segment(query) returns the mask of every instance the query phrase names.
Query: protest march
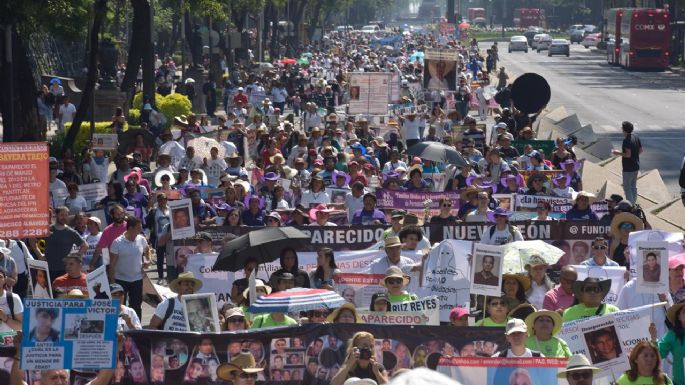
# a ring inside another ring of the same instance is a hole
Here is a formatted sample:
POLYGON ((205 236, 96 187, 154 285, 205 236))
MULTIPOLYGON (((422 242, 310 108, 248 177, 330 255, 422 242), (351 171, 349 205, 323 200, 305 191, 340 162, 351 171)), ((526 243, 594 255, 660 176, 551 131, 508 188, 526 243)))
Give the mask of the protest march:
MULTIPOLYGON (((105 131, 100 130, 62 150, 50 136, 69 136, 68 98, 58 77, 45 86, 56 114, 42 95, 47 141, 0 142, 0 385, 117 385, 254 384, 357 385, 441 383, 472 385, 685 385, 685 242, 682 232, 651 225, 640 204, 636 184, 642 148, 634 123, 623 121, 623 146, 612 155, 622 158, 623 186, 590 189, 600 160, 579 148, 586 138, 554 125, 549 101, 559 89, 537 73, 513 74, 497 64, 507 44, 469 38, 468 28, 440 22, 421 28, 383 27, 373 32, 327 29, 320 41, 293 49, 293 59, 223 61, 217 77, 212 41, 190 40, 188 49, 206 56, 187 69, 172 56, 156 61, 155 95, 145 94, 142 80, 135 84, 105 131), (160 99, 175 95, 189 105, 188 112, 171 115, 160 99), (138 126, 129 123, 124 114, 140 114, 138 126)), ((192 36, 201 34, 199 25, 177 19, 192 36)), ((124 64, 110 81, 120 84, 129 75, 124 64)))

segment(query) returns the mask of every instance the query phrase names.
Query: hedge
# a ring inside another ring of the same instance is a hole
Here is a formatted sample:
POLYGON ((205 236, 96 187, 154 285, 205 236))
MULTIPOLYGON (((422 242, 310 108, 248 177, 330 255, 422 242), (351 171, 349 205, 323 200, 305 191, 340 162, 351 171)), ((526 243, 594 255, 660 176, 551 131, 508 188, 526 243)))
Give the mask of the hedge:
MULTIPOLYGON (((167 128, 172 124, 174 117, 182 115, 187 115, 192 113, 192 105, 189 99, 184 95, 176 93, 165 96, 155 93, 155 99, 157 110, 164 114, 167 120, 167 128)), ((131 115, 137 112, 131 112, 137 110, 138 118, 137 124, 140 124, 140 114, 142 107, 143 94, 140 92, 134 96, 132 108, 129 112, 129 123, 133 124, 136 120, 131 121, 131 115)))
MULTIPOLYGON (((90 139, 90 122, 83 122, 74 142, 73 149, 73 153, 75 157, 80 158, 80 154, 83 149, 87 148, 87 144, 90 139)), ((50 148, 50 155, 60 158, 62 157, 61 151, 66 133, 71 127, 71 123, 65 123, 65 131, 57 133, 49 140, 50 148)), ((101 121, 99 122, 95 122, 95 133, 112 133, 111 121, 101 121)), ((129 125, 127 122, 124 127, 124 131, 130 128, 139 128, 139 126, 129 125)))

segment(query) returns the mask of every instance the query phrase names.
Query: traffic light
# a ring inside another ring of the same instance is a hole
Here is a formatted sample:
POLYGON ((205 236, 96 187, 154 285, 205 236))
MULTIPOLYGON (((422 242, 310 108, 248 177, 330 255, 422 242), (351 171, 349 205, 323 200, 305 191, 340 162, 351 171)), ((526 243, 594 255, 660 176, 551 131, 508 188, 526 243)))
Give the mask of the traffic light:
POLYGON ((463 22, 463 18, 461 14, 459 13, 457 13, 456 16, 456 22, 457 24, 461 24, 463 22))

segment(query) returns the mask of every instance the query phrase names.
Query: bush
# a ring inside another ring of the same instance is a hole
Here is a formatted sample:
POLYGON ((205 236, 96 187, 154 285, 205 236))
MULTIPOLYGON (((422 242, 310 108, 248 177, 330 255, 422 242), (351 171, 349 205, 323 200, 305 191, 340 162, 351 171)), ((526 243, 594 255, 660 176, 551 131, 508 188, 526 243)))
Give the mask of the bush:
POLYGON ((140 125, 141 111, 138 109, 131 108, 128 113, 129 113, 127 121, 129 125, 140 125))
MULTIPOLYGON (((138 92, 134 97, 132 107, 133 109, 142 110, 142 106, 143 94, 142 92, 138 92)), ((161 102, 163 98, 163 96, 157 93, 155 93, 155 103, 158 107, 161 102)))
POLYGON ((158 110, 163 114, 164 114, 167 120, 167 126, 170 126, 173 122, 174 117, 182 115, 189 115, 192 111, 192 105, 189 99, 184 95, 177 93, 173 93, 161 98, 161 101, 157 105, 158 110))

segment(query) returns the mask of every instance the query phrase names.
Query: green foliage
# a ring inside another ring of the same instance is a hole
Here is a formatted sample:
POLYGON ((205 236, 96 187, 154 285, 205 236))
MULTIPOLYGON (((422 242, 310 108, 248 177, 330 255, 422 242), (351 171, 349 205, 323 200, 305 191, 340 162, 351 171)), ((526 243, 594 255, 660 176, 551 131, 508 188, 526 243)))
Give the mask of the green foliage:
MULTIPOLYGON (((143 92, 139 92, 134 96, 133 101, 132 108, 135 109, 142 110, 143 92)), ((163 98, 163 96, 157 93, 155 93, 155 105, 158 106, 161 102, 163 98)))
POLYGON ((48 32, 52 37, 71 39, 82 39, 86 37, 91 22, 92 0, 1 0, 0 5, 0 25, 19 23, 19 29, 25 33, 40 32, 48 32))
MULTIPOLYGON (((90 139, 90 126, 89 122, 83 122, 74 142, 73 151, 74 154, 80 154, 83 149, 86 148, 90 139)), ((50 148, 51 156, 61 156, 60 154, 66 133, 71 127, 71 123, 65 123, 65 132, 56 133, 50 140, 50 148)), ((102 121, 100 122, 95 122, 95 133, 112 133, 111 121, 102 121)), ((126 130, 130 127, 126 124, 123 129, 126 130)))
POLYGON ((131 108, 128 112, 128 118, 127 120, 129 125, 140 125, 141 111, 138 109, 131 108))
POLYGON ((159 111, 164 114, 167 120, 167 125, 170 125, 173 121, 174 117, 182 115, 189 115, 192 111, 192 105, 189 99, 184 95, 178 93, 174 93, 162 98, 162 99, 157 105, 159 111))

